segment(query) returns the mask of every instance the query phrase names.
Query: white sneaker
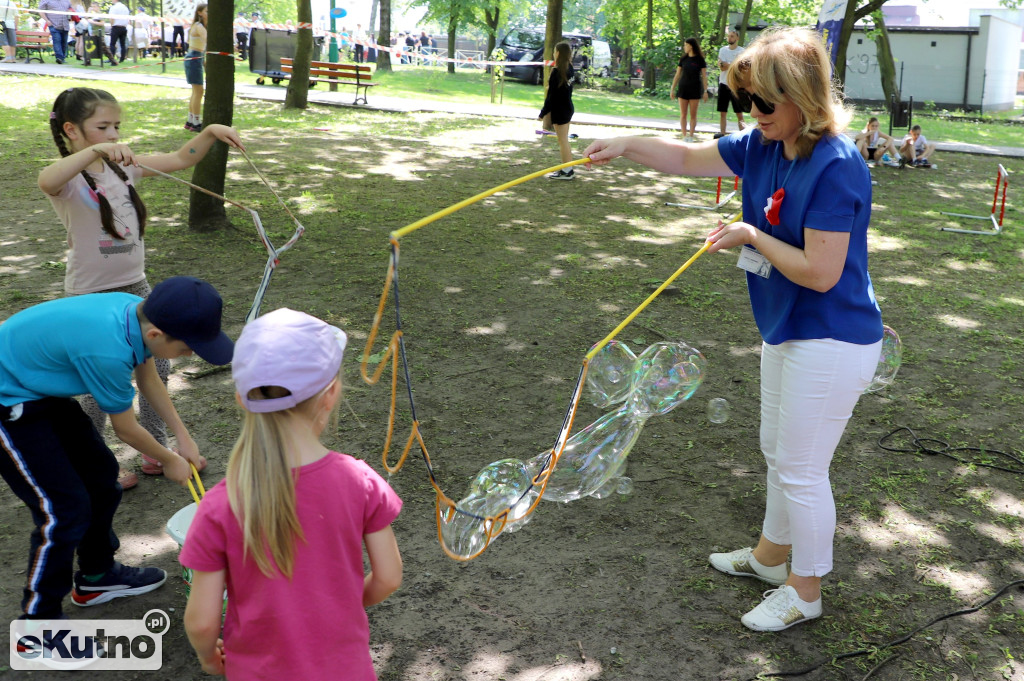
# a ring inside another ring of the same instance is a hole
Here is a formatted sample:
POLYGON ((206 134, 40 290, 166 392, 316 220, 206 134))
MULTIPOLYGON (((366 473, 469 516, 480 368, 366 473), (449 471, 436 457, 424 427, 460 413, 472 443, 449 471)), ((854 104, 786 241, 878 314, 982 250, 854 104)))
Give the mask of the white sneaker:
POLYGON ((773 585, 778 586, 785 584, 788 577, 788 570, 785 563, 777 566, 764 566, 753 557, 751 548, 747 547, 728 553, 714 553, 709 556, 709 562, 716 569, 724 573, 736 576, 751 576, 773 585))
POLYGON ((550 179, 563 180, 574 180, 574 169, 571 168, 567 170, 563 169, 559 170, 549 174, 546 176, 550 179))
POLYGON ((784 630, 796 624, 820 617, 822 613, 822 605, 820 596, 816 601, 809 603, 801 600, 795 589, 791 586, 783 586, 777 589, 764 592, 765 600, 741 618, 742 624, 751 630, 772 632, 784 630))

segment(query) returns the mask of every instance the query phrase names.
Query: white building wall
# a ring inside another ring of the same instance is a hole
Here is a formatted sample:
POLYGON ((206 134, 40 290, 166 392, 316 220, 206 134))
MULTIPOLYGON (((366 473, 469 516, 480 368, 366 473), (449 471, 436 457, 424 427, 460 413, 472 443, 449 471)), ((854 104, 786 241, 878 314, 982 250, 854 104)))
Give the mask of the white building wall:
POLYGON ((1021 32, 1020 25, 994 16, 982 16, 980 22, 979 42, 985 47, 984 58, 984 71, 979 78, 972 58, 972 84, 979 80, 978 89, 983 111, 999 111, 1012 109, 1015 102, 1021 32))

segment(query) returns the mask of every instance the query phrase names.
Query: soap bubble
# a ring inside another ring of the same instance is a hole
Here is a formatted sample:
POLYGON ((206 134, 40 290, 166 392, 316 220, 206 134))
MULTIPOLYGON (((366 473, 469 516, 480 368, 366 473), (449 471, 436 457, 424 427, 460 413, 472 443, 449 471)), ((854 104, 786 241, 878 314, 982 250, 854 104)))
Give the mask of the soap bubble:
POLYGON ((719 424, 725 423, 729 417, 729 404, 725 398, 712 398, 708 403, 707 412, 708 418, 712 423, 719 424))
POLYGON ((492 539, 503 531, 516 531, 530 519, 527 512, 540 494, 540 486, 533 483, 544 470, 550 469, 544 489, 544 499, 567 502, 589 496, 600 499, 616 494, 627 495, 633 491, 633 480, 625 475, 628 454, 636 442, 645 423, 651 416, 667 413, 692 396, 703 380, 707 362, 699 351, 682 342, 662 342, 651 345, 638 357, 623 343, 611 341, 592 358, 587 367, 586 386, 595 406, 606 407, 622 402, 618 409, 608 412, 567 440, 555 467, 551 468, 553 456, 550 448, 525 462, 513 458, 496 461, 483 468, 472 481, 465 497, 452 509, 442 510, 441 536, 446 548, 459 557, 470 557, 484 549, 488 542, 488 519, 510 509, 502 526, 500 519, 490 532, 492 539))
POLYGON ((611 340, 589 361, 586 378, 586 384, 591 402, 596 407, 605 408, 622 401, 630 391, 632 375, 636 357, 627 345, 618 341, 611 340))
POLYGON ((897 333, 890 326, 883 326, 883 332, 881 352, 875 374, 865 392, 876 392, 892 384, 901 365, 902 353, 901 341, 897 333))

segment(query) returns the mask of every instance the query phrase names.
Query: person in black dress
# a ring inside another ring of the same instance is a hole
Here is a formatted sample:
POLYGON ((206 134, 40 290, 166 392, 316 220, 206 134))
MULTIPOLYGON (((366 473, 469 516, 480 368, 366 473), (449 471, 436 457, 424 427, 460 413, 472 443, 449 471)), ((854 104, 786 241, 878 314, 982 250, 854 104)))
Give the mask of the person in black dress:
POLYGON ((692 37, 684 41, 684 55, 680 60, 671 87, 672 96, 677 97, 679 102, 681 131, 686 142, 695 142, 697 111, 700 101, 707 102, 707 64, 697 40, 692 37), (687 116, 689 112, 689 133, 687 126, 687 116))
MULTIPOLYGON (((555 65, 550 72, 546 97, 538 118, 545 122, 545 128, 550 121, 557 136, 562 164, 573 160, 569 140, 569 125, 574 112, 572 100, 572 84, 574 77, 574 70, 571 64, 572 51, 569 43, 563 41, 555 45, 554 52, 555 65)), ((570 180, 574 178, 573 168, 559 170, 547 176, 552 179, 570 180)))

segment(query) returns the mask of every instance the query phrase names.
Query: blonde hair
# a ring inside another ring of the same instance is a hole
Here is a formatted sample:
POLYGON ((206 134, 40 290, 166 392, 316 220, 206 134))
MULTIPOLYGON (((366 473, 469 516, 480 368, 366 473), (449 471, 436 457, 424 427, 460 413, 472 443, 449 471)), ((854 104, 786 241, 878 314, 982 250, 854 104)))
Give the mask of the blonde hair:
MULTIPOLYGON (((242 431, 231 453, 227 470, 227 489, 230 506, 243 531, 243 560, 251 557, 264 575, 274 577, 275 570, 290 580, 294 567, 296 542, 305 540, 298 517, 295 490, 295 477, 286 448, 287 432, 296 427, 295 417, 314 417, 318 402, 333 382, 315 395, 289 409, 265 413, 244 412, 242 431)), ((248 395, 249 399, 271 399, 291 394, 284 388, 270 386, 253 389, 248 395)), ((339 397, 330 413, 329 422, 333 428, 337 420, 339 397)), ((335 379, 341 385, 341 369, 335 379)))
POLYGON ((838 136, 848 126, 853 114, 843 103, 839 84, 832 79, 832 66, 819 34, 811 29, 799 28, 767 29, 747 47, 728 71, 728 84, 731 91, 751 90, 766 101, 777 104, 787 98, 795 104, 801 113, 801 127, 796 143, 798 157, 809 157, 818 141, 825 135, 838 136))

